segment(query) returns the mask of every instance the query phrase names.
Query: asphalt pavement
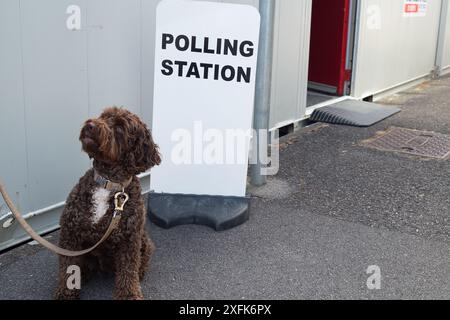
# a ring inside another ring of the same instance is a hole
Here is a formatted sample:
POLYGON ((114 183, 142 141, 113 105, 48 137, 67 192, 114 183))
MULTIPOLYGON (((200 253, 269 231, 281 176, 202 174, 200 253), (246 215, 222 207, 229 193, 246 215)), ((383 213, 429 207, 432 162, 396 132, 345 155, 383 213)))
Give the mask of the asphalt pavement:
MULTIPOLYGON (((361 146, 361 142, 392 126, 396 126, 450 134, 450 77, 444 77, 382 100, 381 103, 399 105, 402 109, 401 113, 370 128, 359 128, 318 124, 305 128, 283 140, 279 175, 270 178, 266 187, 248 190, 252 197, 252 211, 250 221, 235 229, 219 233, 202 226, 184 226, 165 231, 149 223, 148 228, 157 247, 150 271, 141 287, 147 299, 450 299, 450 199, 449 195, 450 165, 449 160, 432 160, 399 153, 379 151, 361 146), (369 266, 377 266, 381 272, 381 289, 369 289, 367 283, 369 266)), ((0 299, 51 299, 56 285, 57 257, 37 245, 28 244, 0 256, 0 299)), ((111 299, 114 279, 98 277, 83 287, 82 299, 111 299)), ((58 232, 49 236, 53 242, 58 238, 58 232)))

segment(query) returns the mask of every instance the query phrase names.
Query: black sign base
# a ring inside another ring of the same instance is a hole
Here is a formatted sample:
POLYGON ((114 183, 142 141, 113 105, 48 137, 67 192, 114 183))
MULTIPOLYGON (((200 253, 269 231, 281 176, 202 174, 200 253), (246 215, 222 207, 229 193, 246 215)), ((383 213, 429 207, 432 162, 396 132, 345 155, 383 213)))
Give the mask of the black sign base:
POLYGON ((204 225, 219 231, 224 231, 240 225, 244 223, 249 219, 250 203, 250 198, 242 197, 229 197, 197 195, 166 194, 150 193, 148 197, 148 212, 151 221, 162 228, 168 229, 176 226, 189 224, 204 225))

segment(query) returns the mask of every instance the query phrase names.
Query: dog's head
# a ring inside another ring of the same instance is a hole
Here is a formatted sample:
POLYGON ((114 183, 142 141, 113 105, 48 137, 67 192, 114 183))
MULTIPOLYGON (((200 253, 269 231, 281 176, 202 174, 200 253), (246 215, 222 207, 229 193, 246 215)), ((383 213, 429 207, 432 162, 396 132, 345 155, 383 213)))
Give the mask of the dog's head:
POLYGON ((90 119, 85 122, 80 134, 80 140, 82 144, 82 149, 88 154, 90 158, 94 158, 94 162, 105 168, 111 168, 118 169, 132 175, 137 175, 161 163, 158 147, 154 142, 149 130, 145 124, 140 120, 138 116, 122 108, 111 107, 104 110, 100 117, 95 119, 90 119))

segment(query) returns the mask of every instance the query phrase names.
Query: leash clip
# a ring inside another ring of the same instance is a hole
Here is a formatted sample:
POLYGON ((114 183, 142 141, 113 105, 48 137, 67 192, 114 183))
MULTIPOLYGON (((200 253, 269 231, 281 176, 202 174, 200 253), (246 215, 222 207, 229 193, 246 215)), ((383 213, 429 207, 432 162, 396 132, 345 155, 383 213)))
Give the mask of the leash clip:
POLYGON ((123 191, 115 194, 115 201, 114 199, 115 207, 115 211, 119 211, 123 213, 125 204, 128 202, 129 198, 128 194, 123 191))

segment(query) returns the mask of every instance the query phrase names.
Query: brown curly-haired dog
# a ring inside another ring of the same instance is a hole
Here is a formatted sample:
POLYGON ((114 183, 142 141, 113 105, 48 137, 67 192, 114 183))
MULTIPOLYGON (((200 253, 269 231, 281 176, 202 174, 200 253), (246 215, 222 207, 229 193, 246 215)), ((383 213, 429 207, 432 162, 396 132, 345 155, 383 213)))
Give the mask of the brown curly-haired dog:
POLYGON ((114 193, 106 188, 105 181, 125 185, 125 191, 130 198, 126 205, 119 225, 107 240, 91 253, 76 258, 59 256, 59 280, 56 295, 56 299, 78 299, 80 291, 67 289, 68 266, 75 265, 80 267, 83 282, 93 273, 99 271, 113 272, 115 276, 114 299, 143 299, 140 283, 148 267, 150 257, 155 248, 145 230, 146 214, 139 181, 136 175, 160 164, 161 159, 158 150, 147 127, 137 116, 122 108, 112 107, 106 109, 99 118, 87 120, 81 131, 80 138, 83 150, 93 159, 93 167, 81 178, 68 197, 60 222, 61 227, 59 243, 61 247, 71 250, 81 250, 93 246, 105 233, 110 223, 114 209, 114 193))

